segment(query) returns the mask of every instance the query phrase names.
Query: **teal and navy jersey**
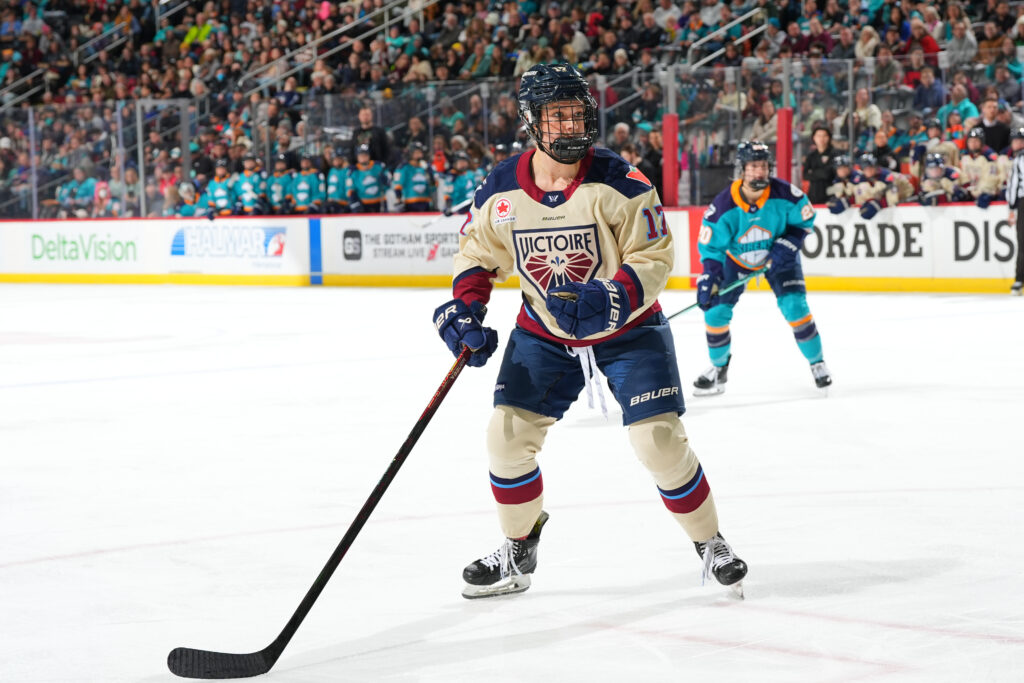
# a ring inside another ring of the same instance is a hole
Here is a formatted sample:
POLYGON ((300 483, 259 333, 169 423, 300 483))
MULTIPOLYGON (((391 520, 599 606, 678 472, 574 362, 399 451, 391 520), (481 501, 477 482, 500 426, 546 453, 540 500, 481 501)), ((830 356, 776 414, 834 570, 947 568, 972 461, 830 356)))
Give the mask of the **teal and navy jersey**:
POLYGON ((747 205, 740 193, 741 180, 734 180, 730 187, 718 194, 704 214, 698 240, 698 248, 702 261, 710 259, 724 263, 727 257, 744 269, 757 270, 764 268, 772 245, 776 239, 791 229, 809 231, 813 228, 815 210, 804 193, 797 187, 777 178, 771 178, 769 186, 753 204, 747 205))
POLYGON ((482 175, 479 171, 467 170, 467 171, 454 177, 452 181, 452 188, 448 200, 448 207, 456 207, 470 199, 473 195, 475 189, 479 186, 483 179, 482 175))
POLYGON ((293 190, 293 175, 291 171, 286 171, 283 173, 275 173, 268 178, 265 184, 264 192, 271 206, 277 208, 283 206, 285 199, 292 196, 293 190))
POLYGON ((209 181, 205 190, 208 200, 208 205, 214 214, 227 215, 233 210, 234 198, 234 191, 232 182, 230 176, 225 176, 222 180, 215 178, 209 181))
POLYGON ((235 201, 241 204, 242 210, 246 213, 253 213, 257 208, 257 204, 260 198, 264 193, 264 179, 259 173, 255 172, 248 173, 243 170, 237 177, 234 183, 235 201))
POLYGON ((386 170, 383 165, 372 161, 365 168, 358 164, 349 169, 348 184, 350 198, 369 205, 378 204, 384 201, 388 182, 386 170))
POLYGON ((418 166, 408 163, 397 169, 393 188, 406 205, 415 204, 420 204, 426 207, 431 203, 434 195, 435 184, 432 171, 426 164, 418 166))
POLYGON ((294 178, 292 195, 296 209, 303 210, 311 206, 319 207, 324 202, 324 179, 322 174, 314 170, 307 172, 299 172, 294 178))
POLYGON ((347 204, 347 185, 349 174, 349 168, 332 167, 327 174, 327 191, 326 195, 327 199, 343 204, 347 204))
POLYGON ((175 215, 182 217, 204 217, 208 215, 209 211, 209 203, 206 194, 200 194, 191 205, 184 201, 180 202, 175 209, 175 215))

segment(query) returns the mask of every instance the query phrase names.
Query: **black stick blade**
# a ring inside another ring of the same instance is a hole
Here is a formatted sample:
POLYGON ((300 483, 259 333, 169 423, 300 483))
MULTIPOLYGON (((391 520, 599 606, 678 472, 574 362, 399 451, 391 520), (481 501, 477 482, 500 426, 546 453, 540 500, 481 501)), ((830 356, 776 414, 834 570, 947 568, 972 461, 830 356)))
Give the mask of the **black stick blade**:
POLYGON ((180 677, 198 679, 228 679, 252 677, 268 672, 275 662, 266 660, 262 651, 248 654, 237 654, 223 653, 179 647, 171 651, 168 656, 168 668, 174 674, 180 677))

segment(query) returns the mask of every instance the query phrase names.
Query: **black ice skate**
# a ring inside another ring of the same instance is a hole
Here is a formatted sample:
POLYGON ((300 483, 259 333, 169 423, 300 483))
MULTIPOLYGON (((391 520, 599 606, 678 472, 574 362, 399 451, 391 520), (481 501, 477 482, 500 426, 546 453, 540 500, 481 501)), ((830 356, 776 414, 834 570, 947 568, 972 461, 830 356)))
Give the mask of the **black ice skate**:
POLYGON ((743 598, 742 580, 747 573, 748 569, 746 563, 735 555, 730 546, 720 534, 716 533, 712 538, 704 542, 694 542, 695 547, 704 564, 702 579, 706 581, 712 574, 720 584, 731 587, 734 592, 738 597, 743 598))
POLYGON ((712 366, 697 378, 694 383, 695 389, 693 393, 694 396, 716 395, 724 392, 727 380, 729 364, 731 361, 731 353, 724 366, 712 366))
POLYGON ((810 367, 817 387, 824 390, 828 388, 832 383, 831 375, 824 361, 820 361, 811 365, 810 367))
POLYGON ((485 598, 519 593, 528 589, 531 584, 530 575, 536 570, 539 540, 542 528, 549 518, 548 513, 542 511, 531 532, 524 540, 508 539, 493 553, 475 561, 466 567, 462 573, 467 585, 462 594, 467 599, 485 598))
POLYGON ((1020 281, 1015 281, 1011 287, 1011 295, 1021 296, 1024 289, 1024 282, 1020 281))

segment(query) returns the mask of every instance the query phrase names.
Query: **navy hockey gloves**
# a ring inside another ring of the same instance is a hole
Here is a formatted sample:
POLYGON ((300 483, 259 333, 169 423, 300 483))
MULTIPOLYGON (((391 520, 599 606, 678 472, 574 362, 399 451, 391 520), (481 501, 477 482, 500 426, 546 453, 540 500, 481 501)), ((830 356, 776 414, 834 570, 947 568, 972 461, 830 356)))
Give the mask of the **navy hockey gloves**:
POLYGON ((625 287, 622 283, 608 279, 595 279, 585 283, 573 282, 550 289, 546 301, 547 310, 554 316, 559 327, 568 334, 580 339, 605 331, 613 331, 622 327, 632 312, 631 304, 625 287))
POLYGON ((828 201, 827 206, 832 214, 841 214, 849 208, 849 203, 847 199, 843 197, 833 197, 828 201))
POLYGON ((865 219, 871 219, 880 211, 882 207, 879 201, 875 200, 869 200, 861 207, 860 212, 861 217, 865 219))
POLYGON ((994 198, 992 194, 983 193, 978 195, 976 202, 977 207, 984 209, 990 205, 994 198))
POLYGON ((498 333, 492 328, 482 326, 482 321, 486 312, 484 305, 475 300, 469 307, 460 299, 454 299, 437 308, 434 313, 434 324, 440 335, 455 357, 459 356, 464 345, 473 350, 467 364, 473 367, 482 367, 498 347, 498 333))
POLYGON ((800 250, 800 240, 794 238, 785 234, 775 240, 769 253, 769 258, 773 270, 778 271, 785 270, 791 268, 795 262, 800 250))
POLYGON ((697 300, 698 306, 702 311, 707 311, 719 303, 718 291, 724 277, 722 264, 716 260, 708 259, 703 262, 704 269, 702 274, 696 279, 697 291, 697 300))

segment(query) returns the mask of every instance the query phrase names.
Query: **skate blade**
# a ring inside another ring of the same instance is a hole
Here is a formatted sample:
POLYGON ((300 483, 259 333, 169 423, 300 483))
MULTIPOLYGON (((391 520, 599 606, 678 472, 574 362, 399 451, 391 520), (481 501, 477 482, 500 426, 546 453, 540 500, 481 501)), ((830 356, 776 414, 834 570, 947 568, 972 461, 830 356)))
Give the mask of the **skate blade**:
POLYGON ((743 582, 742 580, 729 586, 729 588, 733 596, 734 597, 740 600, 744 600, 745 596, 743 586, 743 582))
POLYGON ((694 388, 693 393, 694 397, 718 395, 724 393, 725 387, 720 385, 715 387, 707 389, 694 388))
POLYGON ((487 586, 476 586, 467 584, 462 593, 463 598, 474 599, 497 597, 519 593, 526 591, 531 585, 530 575, 517 575, 503 581, 487 586))

